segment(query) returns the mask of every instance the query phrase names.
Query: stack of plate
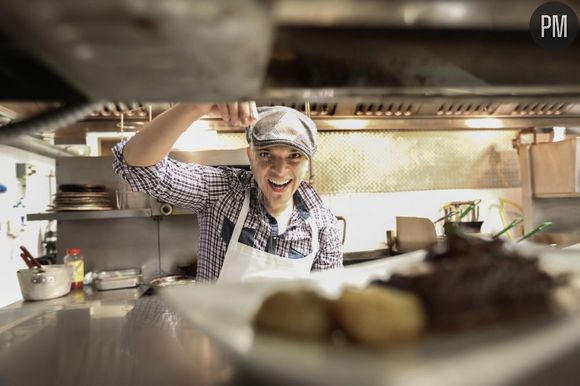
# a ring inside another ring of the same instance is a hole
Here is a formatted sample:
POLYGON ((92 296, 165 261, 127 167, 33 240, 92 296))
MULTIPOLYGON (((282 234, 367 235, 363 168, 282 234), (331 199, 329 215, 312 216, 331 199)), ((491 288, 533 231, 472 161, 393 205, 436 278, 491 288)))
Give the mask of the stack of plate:
POLYGON ((74 211, 97 210, 109 210, 113 209, 110 193, 107 191, 105 186, 100 185, 65 184, 67 185, 60 185, 54 199, 54 211, 74 211))

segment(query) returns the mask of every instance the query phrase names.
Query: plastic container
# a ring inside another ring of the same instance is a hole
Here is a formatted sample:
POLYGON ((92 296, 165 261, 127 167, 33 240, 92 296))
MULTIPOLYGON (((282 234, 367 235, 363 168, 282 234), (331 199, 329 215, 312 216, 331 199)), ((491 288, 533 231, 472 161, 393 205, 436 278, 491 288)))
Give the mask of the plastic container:
POLYGON ((72 276, 71 289, 83 289, 84 269, 84 258, 81 254, 81 250, 77 248, 67 249, 64 259, 64 263, 72 267, 72 276))

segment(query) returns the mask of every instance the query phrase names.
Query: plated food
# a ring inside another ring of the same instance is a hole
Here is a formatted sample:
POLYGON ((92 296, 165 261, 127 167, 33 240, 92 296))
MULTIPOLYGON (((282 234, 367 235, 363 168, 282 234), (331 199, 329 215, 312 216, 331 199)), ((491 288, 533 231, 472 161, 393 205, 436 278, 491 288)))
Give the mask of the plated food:
POLYGON ((508 249, 502 240, 486 240, 478 238, 456 237, 431 249, 425 259, 426 268, 423 272, 410 274, 394 274, 388 280, 375 282, 385 286, 411 292, 420 298, 429 321, 429 328, 433 330, 454 330, 486 325, 497 322, 524 318, 552 312, 555 306, 552 295, 555 289, 566 283, 566 278, 562 276, 553 277, 541 269, 537 258, 524 257, 513 250, 508 249))
POLYGON ((330 340, 334 333, 342 334, 350 341, 371 346, 395 345, 413 340, 421 334, 426 320, 418 297, 410 293, 394 289, 388 289, 377 286, 371 286, 365 289, 350 288, 343 291, 338 299, 331 300, 323 297, 312 290, 288 290, 276 292, 265 300, 255 318, 255 325, 261 330, 291 337, 321 340, 330 340))
POLYGON ((279 333, 300 338, 307 338, 321 340, 328 339, 335 327, 335 323, 332 319, 331 301, 323 297, 311 290, 295 290, 293 291, 279 291, 270 296, 265 300, 256 316, 255 322, 258 328, 265 330, 279 333))
POLYGON ((338 327, 350 341, 369 346, 386 346, 397 345, 415 340, 423 331, 426 320, 419 298, 410 293, 393 289, 387 289, 376 286, 371 286, 362 290, 346 288, 334 304, 334 316, 338 327))
POLYGON ((565 276, 553 276, 541 269, 537 258, 523 257, 501 240, 487 240, 471 237, 454 237, 442 244, 438 244, 428 251, 424 261, 403 272, 394 273, 388 279, 372 281, 366 288, 345 288, 338 298, 330 299, 318 294, 314 290, 302 289, 280 291, 267 298, 255 316, 255 326, 260 330, 294 337, 332 340, 332 335, 338 333, 346 337, 349 342, 367 346, 390 347, 414 340, 421 335, 437 332, 461 330, 553 313, 557 309, 553 294, 555 290, 568 282, 565 276))

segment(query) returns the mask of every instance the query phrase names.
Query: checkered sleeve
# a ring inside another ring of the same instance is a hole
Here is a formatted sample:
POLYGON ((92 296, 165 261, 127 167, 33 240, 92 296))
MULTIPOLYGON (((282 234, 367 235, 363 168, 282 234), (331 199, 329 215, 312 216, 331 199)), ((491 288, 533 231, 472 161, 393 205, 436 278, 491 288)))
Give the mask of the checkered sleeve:
POLYGON ((328 209, 324 208, 322 215, 324 225, 319 228, 319 250, 315 258, 312 270, 315 271, 319 271, 343 267, 343 258, 342 247, 338 225, 336 218, 328 209))
POLYGON ((238 181, 240 176, 227 168, 220 168, 180 162, 166 157, 155 165, 143 167, 129 165, 123 157, 123 148, 127 142, 123 142, 116 145, 113 149, 114 160, 113 169, 119 176, 127 182, 133 191, 143 191, 160 200, 181 207, 191 209, 198 213, 203 211, 216 200, 232 188, 238 181))

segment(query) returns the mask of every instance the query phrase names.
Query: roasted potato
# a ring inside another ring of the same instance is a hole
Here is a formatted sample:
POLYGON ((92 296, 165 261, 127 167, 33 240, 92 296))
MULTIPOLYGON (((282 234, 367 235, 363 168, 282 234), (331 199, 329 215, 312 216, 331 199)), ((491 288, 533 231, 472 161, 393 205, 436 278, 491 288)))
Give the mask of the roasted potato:
POLYGON ((419 298, 412 293, 375 286, 370 286, 364 289, 345 289, 338 300, 334 302, 333 309, 338 327, 343 330, 346 336, 351 340, 358 343, 371 346, 385 346, 394 345, 412 340, 420 334, 425 324, 425 318, 419 298))
POLYGON ((273 294, 266 299, 262 305, 255 318, 255 325, 260 329, 295 337, 321 340, 329 338, 334 326, 332 319, 332 314, 329 301, 323 298, 311 290, 294 290, 292 291, 281 291, 273 294))

